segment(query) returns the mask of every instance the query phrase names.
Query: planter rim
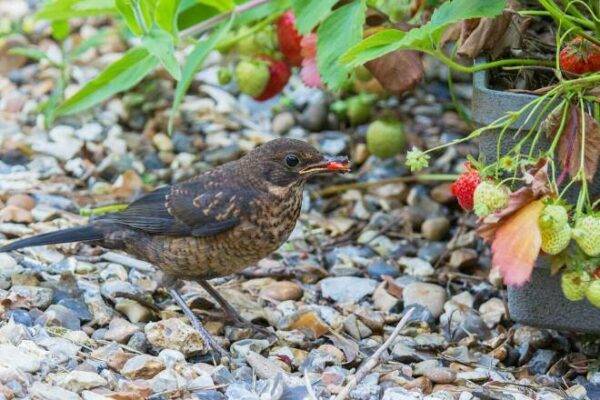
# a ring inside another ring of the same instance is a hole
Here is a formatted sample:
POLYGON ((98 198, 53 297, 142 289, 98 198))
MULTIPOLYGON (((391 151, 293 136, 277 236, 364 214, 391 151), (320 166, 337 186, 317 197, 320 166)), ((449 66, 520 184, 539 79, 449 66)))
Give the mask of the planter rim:
MULTIPOLYGON (((503 116, 508 112, 519 110, 524 106, 540 96, 522 93, 516 93, 491 89, 489 86, 489 74, 487 69, 473 73, 473 80, 472 118, 479 126, 486 126, 503 116)), ((510 126, 516 128, 530 129, 533 127, 535 118, 531 118, 527 121, 527 115, 523 115, 510 126)), ((483 58, 479 58, 475 60, 475 64, 481 64, 487 61, 483 58)))

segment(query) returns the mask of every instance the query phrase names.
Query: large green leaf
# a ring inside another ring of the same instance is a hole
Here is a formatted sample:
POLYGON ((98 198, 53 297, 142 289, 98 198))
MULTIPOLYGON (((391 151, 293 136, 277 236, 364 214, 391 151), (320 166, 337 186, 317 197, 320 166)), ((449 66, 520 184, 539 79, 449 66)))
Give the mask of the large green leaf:
POLYGON ((361 0, 355 0, 350 3, 343 6, 337 9, 326 18, 320 26, 317 32, 318 37, 317 42, 317 66, 322 79, 332 90, 338 90, 347 78, 351 69, 340 63, 339 57, 343 54, 350 48, 361 40, 362 36, 362 28, 365 17, 365 3, 361 0))
POLYGON ((236 5, 234 1, 232 0, 197 0, 198 3, 204 4, 214 8, 220 11, 221 12, 229 11, 233 9, 236 5))
POLYGON ((109 98, 116 93, 124 91, 134 86, 156 67, 158 63, 158 59, 151 55, 146 48, 141 47, 130 49, 123 57, 109 66, 93 79, 85 84, 80 90, 61 104, 56 112, 57 116, 77 113, 96 105, 109 98))
POLYGON ((36 14, 36 18, 52 21, 61 20, 67 20, 73 18, 94 16, 112 14, 116 13, 115 3, 114 0, 53 0, 45 3, 36 14))
POLYGON ((137 36, 140 36, 145 32, 141 25, 136 15, 134 0, 115 0, 115 4, 118 11, 121 16, 132 33, 137 36))
POLYGON ((312 31, 313 28, 327 16, 337 1, 338 0, 291 0, 291 4, 296 17, 296 26, 301 34, 306 34, 312 31))
POLYGON ((491 17, 499 15, 506 8, 506 0, 452 0, 444 3, 434 12, 429 22, 421 27, 412 29, 407 32, 391 29, 379 32, 365 39, 350 49, 341 57, 341 61, 348 67, 355 67, 373 59, 378 58, 388 53, 401 49, 410 49, 431 52, 436 48, 445 30, 451 25, 462 20, 474 18, 491 17))
POLYGON ((182 101, 184 96, 192 81, 194 75, 209 53, 214 47, 226 34, 232 26, 233 17, 215 30, 207 39, 200 41, 196 44, 193 50, 187 58, 183 67, 182 76, 178 83, 176 88, 168 126, 169 133, 172 133, 173 121, 174 117, 182 101))
POLYGON ((156 7, 154 20, 158 26, 167 32, 171 33, 175 33, 175 19, 180 2, 180 0, 158 0, 156 7))
POLYGON ((155 57, 160 60, 161 63, 173 78, 177 80, 181 79, 181 71, 178 63, 175 57, 175 51, 174 38, 167 32, 155 26, 149 32, 142 37, 142 45, 155 57))
POLYGON ((216 9, 202 4, 198 4, 195 0, 182 0, 177 17, 177 26, 180 31, 188 28, 212 17, 220 13, 216 9))

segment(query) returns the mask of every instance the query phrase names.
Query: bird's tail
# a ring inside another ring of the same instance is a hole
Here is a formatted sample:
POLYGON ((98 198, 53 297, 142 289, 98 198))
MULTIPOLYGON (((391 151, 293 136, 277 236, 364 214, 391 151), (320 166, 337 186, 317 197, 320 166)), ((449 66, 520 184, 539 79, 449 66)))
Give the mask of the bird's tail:
POLYGON ((19 249, 32 246, 36 246, 54 244, 96 240, 102 239, 104 235, 102 231, 97 227, 93 225, 86 225, 88 226, 70 228, 46 233, 18 240, 1 247, 0 248, 0 253, 19 249))

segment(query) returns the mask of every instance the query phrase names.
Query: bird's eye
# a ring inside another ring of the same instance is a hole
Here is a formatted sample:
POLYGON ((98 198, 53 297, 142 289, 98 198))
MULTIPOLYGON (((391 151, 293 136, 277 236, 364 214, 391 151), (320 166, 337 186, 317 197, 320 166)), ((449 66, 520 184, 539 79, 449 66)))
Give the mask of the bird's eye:
POLYGON ((288 167, 294 167, 298 165, 300 161, 298 157, 296 155, 292 154, 288 154, 285 158, 285 162, 288 167))

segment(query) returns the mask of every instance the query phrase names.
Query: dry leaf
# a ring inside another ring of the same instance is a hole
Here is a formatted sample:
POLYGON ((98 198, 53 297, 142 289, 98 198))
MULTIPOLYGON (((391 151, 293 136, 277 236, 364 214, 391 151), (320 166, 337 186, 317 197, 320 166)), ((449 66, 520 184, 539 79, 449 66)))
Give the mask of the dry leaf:
MULTIPOLYGON (((588 182, 592 180, 597 171, 600 158, 600 125, 589 113, 584 113, 583 121, 579 107, 570 104, 566 123, 560 137, 557 149, 557 157, 560 161, 563 168, 559 181, 562 181, 567 174, 573 178, 577 175, 581 165, 581 155, 582 139, 585 135, 584 171, 588 182)), ((544 121, 544 126, 546 133, 550 140, 554 138, 560 126, 562 114, 562 107, 558 106, 544 121)))
POLYGON ((299 316, 289 327, 289 329, 296 329, 304 331, 310 331, 315 339, 319 338, 329 332, 330 328, 326 323, 321 320, 319 316, 318 317, 314 311, 309 311, 299 316))
POLYGON ((401 94, 414 88, 422 79, 424 74, 424 70, 420 53, 415 51, 403 50, 398 50, 371 61, 365 64, 366 67, 377 80, 385 90, 396 95, 401 94))
POLYGON ((520 46, 521 38, 522 34, 530 23, 530 19, 521 18, 515 11, 520 7, 516 1, 509 1, 508 8, 500 15, 494 18, 486 18, 465 20, 457 23, 451 27, 445 32, 441 42, 442 46, 451 41, 458 41, 459 45, 457 54, 471 59, 475 58, 484 52, 489 52, 493 59, 497 58, 506 48, 515 48, 520 46))
POLYGON ((491 243, 494 239, 497 230, 505 220, 517 212, 523 207, 536 200, 552 194, 552 190, 549 184, 548 173, 548 160, 542 158, 533 168, 523 173, 523 178, 526 186, 519 189, 511 193, 507 207, 480 220, 477 232, 486 242, 491 243))
POLYGON ((359 347, 357 343, 337 333, 326 336, 328 338, 332 341, 333 345, 339 349, 341 349, 344 354, 346 359, 346 363, 350 363, 355 360, 359 353, 359 347))
POLYGON ((539 217, 544 207, 544 203, 540 200, 536 200, 523 207, 510 217, 497 229, 492 246, 492 267, 498 269, 507 285, 520 286, 528 281, 541 248, 541 235, 538 224, 539 217))

